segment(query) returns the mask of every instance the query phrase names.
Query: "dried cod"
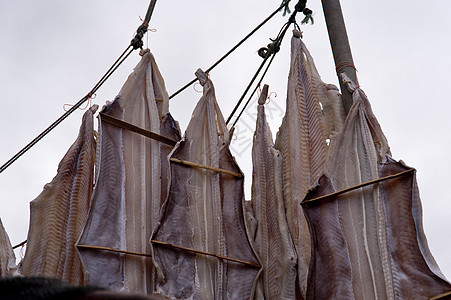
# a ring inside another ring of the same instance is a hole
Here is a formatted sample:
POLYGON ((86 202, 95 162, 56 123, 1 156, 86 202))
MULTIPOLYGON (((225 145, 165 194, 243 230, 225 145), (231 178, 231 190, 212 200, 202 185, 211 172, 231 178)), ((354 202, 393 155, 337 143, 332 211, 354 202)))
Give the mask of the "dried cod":
POLYGON ((266 120, 264 105, 268 91, 268 86, 264 85, 259 101, 256 128, 254 135, 252 153, 253 168, 252 189, 252 203, 257 225, 255 240, 255 249, 261 260, 263 269, 262 276, 259 277, 256 299, 295 299, 296 273, 296 254, 288 228, 283 198, 282 183, 282 157, 279 151, 274 148, 271 131, 266 120))
POLYGON ((364 93, 345 77, 345 82, 353 95, 353 105, 346 120, 342 133, 332 141, 327 169, 318 186, 306 197, 312 201, 304 203, 306 216, 309 223, 312 239, 312 257, 308 280, 307 299, 427 299, 450 290, 451 286, 443 276, 429 250, 422 226, 422 218, 421 205, 414 170, 391 158, 387 141, 364 93), (320 200, 312 199, 363 183, 391 175, 396 175, 403 171, 403 175, 320 200))
POLYGON ((94 138, 93 115, 99 106, 95 105, 84 114, 78 137, 59 164, 57 174, 50 183, 46 184, 40 195, 30 203, 30 222, 28 234, 26 251, 21 268, 21 273, 26 276, 38 276, 58 278, 69 283, 80 285, 85 283, 81 263, 75 245, 79 237, 87 218, 94 181, 94 168, 96 143, 94 138))
POLYGON ((159 276, 157 292, 173 299, 248 299, 252 296, 256 277, 260 270, 258 261, 249 241, 244 222, 243 205, 244 198, 243 175, 231 154, 229 148, 229 134, 216 100, 213 85, 204 72, 199 70, 195 73, 203 86, 203 94, 194 111, 183 140, 178 143, 171 154, 171 160, 187 161, 212 168, 217 168, 235 173, 234 175, 172 162, 171 167, 171 180, 169 196, 162 209, 161 224, 154 234, 152 243, 154 256, 159 276), (236 262, 190 251, 175 249, 173 245, 221 256, 243 260, 248 263, 236 262))
POLYGON ((310 237, 306 220, 299 204, 312 186, 314 186, 324 170, 328 148, 326 140, 341 129, 341 125, 345 118, 337 88, 332 85, 328 85, 322 82, 314 64, 313 59, 301 39, 299 31, 294 31, 291 43, 291 64, 288 82, 286 112, 276 138, 275 147, 281 153, 283 160, 282 174, 283 194, 287 216, 288 226, 297 254, 299 288, 303 297, 305 297, 307 280, 307 276, 310 258, 310 237))
MULTIPOLYGON (((98 158, 96 184, 92 199, 92 205, 86 225, 78 243, 81 246, 96 246, 136 252, 150 255, 149 238, 158 221, 162 198, 167 194, 168 175, 165 169, 167 156, 172 148, 157 141, 108 123, 102 119, 102 114, 116 118, 157 134, 163 134, 171 138, 179 136, 177 125, 168 112, 169 100, 162 77, 152 54, 146 49, 141 60, 127 80, 116 99, 104 107, 100 116, 98 158)), ((128 291, 137 293, 150 294, 154 292, 154 272, 150 257, 129 255, 79 247, 80 253, 91 284, 112 288, 117 291, 128 291)))
POLYGON ((9 238, 0 218, 0 278, 11 277, 17 274, 16 258, 9 238))

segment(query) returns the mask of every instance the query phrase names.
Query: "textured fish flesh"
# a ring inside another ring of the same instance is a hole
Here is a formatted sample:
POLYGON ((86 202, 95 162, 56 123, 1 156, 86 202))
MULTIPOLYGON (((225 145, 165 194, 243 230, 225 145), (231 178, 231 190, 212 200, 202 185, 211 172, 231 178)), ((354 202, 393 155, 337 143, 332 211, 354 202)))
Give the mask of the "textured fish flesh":
POLYGON ((345 118, 337 90, 321 81, 320 77, 314 65, 313 59, 301 40, 299 31, 295 31, 291 43, 291 63, 288 81, 286 112, 276 138, 275 148, 280 151, 283 161, 282 174, 283 194, 287 215, 288 227, 297 253, 299 286, 302 296, 305 297, 308 270, 310 258, 310 238, 306 220, 299 204, 312 186, 314 186, 324 170, 328 150, 327 141, 333 134, 340 130, 340 124, 345 118), (325 108, 326 114, 322 113, 325 108))
MULTIPOLYGON (((171 149, 161 145, 159 141, 153 140, 103 121, 100 115, 99 120, 99 140, 96 182, 92 198, 92 204, 87 222, 79 241, 78 245, 96 246, 136 252, 144 254, 150 254, 149 238, 159 219, 162 196, 167 189, 168 179, 162 158, 166 159, 171 149)), ((153 55, 147 50, 113 102, 108 104, 103 108, 102 113, 116 118, 157 134, 165 133, 169 137, 179 136, 177 125, 168 112, 169 97, 165 89, 164 81, 158 69, 153 55)), ((129 255, 79 247, 79 249, 90 284, 111 288, 117 291, 126 291, 145 294, 152 294, 154 290, 154 278, 151 257, 129 255)))
POLYGON ((94 178, 95 151, 96 145, 93 126, 93 115, 99 106, 95 105, 84 114, 78 137, 59 164, 57 174, 50 183, 46 184, 40 195, 30 203, 30 222, 28 234, 26 252, 22 262, 21 273, 26 276, 40 276, 57 278, 72 284, 81 285, 85 283, 82 267, 75 245, 79 237, 87 218, 93 186, 94 178))
MULTIPOLYGON (((308 280, 307 299, 427 299, 451 290, 451 286, 441 273, 429 250, 422 226, 422 210, 414 170, 410 173, 320 200, 304 203, 305 211, 312 237, 312 256, 308 280)), ((363 183, 390 175, 395 175, 411 169, 404 164, 392 159, 386 139, 364 93, 346 78, 347 86, 353 94, 353 103, 342 132, 331 143, 330 156, 325 173, 321 178, 317 187, 308 194, 306 199, 311 199, 363 183)))
POLYGON ((11 277, 17 274, 16 258, 9 238, 0 218, 0 278, 11 277))
POLYGON ((282 157, 279 151, 274 148, 271 131, 267 122, 263 103, 264 105, 269 87, 265 85, 259 100, 256 128, 254 135, 252 153, 253 168, 252 189, 252 203, 257 225, 254 247, 262 262, 263 272, 260 277, 257 291, 262 294, 256 295, 256 299, 295 299, 296 273, 296 254, 288 228, 285 211, 285 205, 283 201, 282 180, 282 157))
POLYGON ((239 177, 210 170, 181 164, 171 163, 171 180, 169 196, 162 209, 161 222, 154 235, 153 240, 209 253, 242 260, 254 264, 250 265, 218 258, 203 254, 179 250, 152 242, 153 252, 159 276, 157 292, 173 299, 248 299, 252 296, 256 278, 259 272, 259 262, 251 246, 245 226, 243 208, 244 194, 242 173, 231 154, 229 148, 229 133, 215 98, 214 88, 211 81, 203 71, 199 70, 195 73, 203 86, 203 94, 194 111, 183 140, 178 143, 171 154, 171 159, 177 159, 238 173, 239 177))

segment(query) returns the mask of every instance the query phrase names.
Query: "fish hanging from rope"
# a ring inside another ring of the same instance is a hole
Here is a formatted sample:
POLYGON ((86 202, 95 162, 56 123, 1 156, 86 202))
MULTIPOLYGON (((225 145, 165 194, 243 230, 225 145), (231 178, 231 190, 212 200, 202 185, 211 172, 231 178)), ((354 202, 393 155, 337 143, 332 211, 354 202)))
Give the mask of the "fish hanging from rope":
POLYGON ((441 272, 429 250, 423 230, 421 204, 414 170, 406 166, 402 161, 398 162, 392 159, 387 141, 363 91, 342 74, 342 78, 352 94, 353 103, 341 133, 332 140, 328 163, 317 187, 310 192, 303 203, 312 238, 312 255, 307 287, 307 299, 428 299, 451 290, 451 286, 441 272), (339 194, 327 195, 358 185, 355 189, 339 194), (365 183, 384 178, 387 179, 370 184, 365 183))
POLYGON ((154 133, 164 135, 175 140, 180 138, 178 125, 172 118, 168 111, 169 99, 164 82, 153 56, 147 48, 142 54, 141 60, 130 75, 115 100, 104 107, 99 118, 99 145, 98 150, 96 184, 92 199, 92 204, 86 225, 78 243, 78 248, 91 284, 110 288, 114 290, 145 294, 154 294, 154 270, 151 262, 149 239, 158 222, 162 198, 166 197, 168 185, 167 156, 173 148, 158 141, 119 127, 106 121, 106 116, 115 118, 154 133), (148 256, 140 256, 89 248, 90 245, 140 253, 148 256))
POLYGON ((302 40, 300 31, 294 30, 291 42, 291 65, 288 80, 286 112, 276 138, 275 147, 280 153, 282 157, 282 175, 283 195, 287 216, 288 226, 297 254, 298 276, 298 285, 303 298, 306 294, 307 284, 307 276, 310 259, 310 236, 306 220, 299 204, 305 196, 310 188, 315 185, 324 169, 328 150, 327 140, 334 134, 340 131, 345 118, 340 96, 336 87, 322 81, 314 64, 313 59, 302 40))
POLYGON ((216 99, 213 85, 207 74, 200 70, 195 73, 203 88, 203 94, 194 111, 184 137, 175 147, 170 156, 171 166, 171 182, 168 197, 162 209, 160 224, 153 235, 152 248, 158 274, 157 292, 173 299, 249 299, 253 294, 256 278, 260 271, 259 262, 252 248, 245 225, 243 210, 244 194, 243 175, 229 150, 230 137, 216 99))
POLYGON ((3 225, 3 224, 0 218, 0 278, 11 277, 17 274, 16 258, 9 238, 3 225))
POLYGON ((30 203, 30 222, 27 240, 26 252, 21 265, 21 273, 26 276, 37 276, 57 278, 69 283, 77 285, 83 285, 85 281, 81 263, 75 245, 86 222, 93 188, 94 176, 95 151, 96 145, 93 124, 93 115, 99 106, 95 105, 84 113, 78 137, 69 149, 59 164, 57 174, 50 183, 46 184, 40 195, 30 203))
POLYGON ((263 271, 259 278, 256 295, 256 299, 295 299, 296 273, 296 252, 288 228, 285 206, 283 201, 282 178, 282 157, 279 151, 274 148, 271 131, 266 120, 264 105, 268 92, 268 86, 265 84, 259 99, 258 111, 252 151, 253 172, 252 185, 252 204, 257 226, 254 242, 256 251, 262 263, 263 271))

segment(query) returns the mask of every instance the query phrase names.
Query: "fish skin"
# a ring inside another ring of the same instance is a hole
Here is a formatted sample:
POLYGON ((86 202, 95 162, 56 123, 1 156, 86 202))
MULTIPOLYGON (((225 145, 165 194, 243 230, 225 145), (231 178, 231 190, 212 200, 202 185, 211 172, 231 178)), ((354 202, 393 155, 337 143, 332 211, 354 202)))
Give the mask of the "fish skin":
MULTIPOLYGON (((309 271, 307 299, 422 299, 429 298, 450 290, 450 284, 445 280, 428 249, 421 222, 421 206, 414 176, 410 174, 318 201, 306 204, 304 208, 312 238, 312 263, 309 271), (329 251, 329 249, 340 249, 340 251, 329 251), (337 273, 332 270, 343 270, 337 273)), ((392 159, 387 141, 364 93, 345 77, 345 82, 352 93, 354 103, 347 118, 342 132, 332 140, 327 169, 317 187, 308 194, 306 199, 311 199, 371 180, 405 171, 408 167, 392 159)))
MULTIPOLYGON (((315 202, 307 204, 304 210, 309 226, 312 239, 312 252, 309 271, 307 295, 306 299, 355 299, 353 295, 350 258, 348 252, 339 250, 347 247, 346 241, 341 234, 339 223, 339 216, 338 205, 332 201, 325 200, 320 204, 315 202)), ((331 181, 328 177, 322 176, 317 187, 308 193, 306 199, 312 199, 330 193, 334 191, 331 181)))
POLYGON ((256 128, 254 135, 252 153, 253 168, 252 191, 252 202, 254 214, 258 224, 254 245, 262 263, 263 270, 258 282, 262 299, 295 299, 296 269, 296 253, 288 230, 283 199, 282 184, 282 158, 279 151, 274 148, 271 131, 267 122, 263 104, 267 98, 268 86, 264 85, 259 101, 256 128))
MULTIPOLYGON (((170 173, 170 168, 169 155, 174 147, 160 142, 161 164, 161 199, 160 206, 162 206, 166 199, 168 194, 169 189, 170 173)), ((163 136, 171 139, 177 142, 181 140, 181 137, 179 125, 173 118, 169 112, 163 118, 161 122, 160 133, 163 136)))
POLYGON ((309 267, 311 247, 311 241, 307 223, 299 203, 303 200, 309 189, 316 185, 324 170, 327 158, 328 148, 326 140, 340 128, 340 124, 344 119, 342 106, 338 93, 328 92, 333 88, 321 81, 312 58, 303 42, 295 32, 291 42, 291 65, 288 80, 286 112, 276 137, 275 148, 280 151, 283 159, 282 179, 283 187, 283 196, 287 213, 288 226, 297 253, 298 275, 298 284, 302 298, 306 297, 308 271, 309 267), (327 121, 333 124, 326 127, 322 106, 332 113, 328 113, 327 121))
MULTIPOLYGON (((415 173, 410 173, 394 180, 386 181, 380 184, 385 206, 385 213, 387 217, 387 233, 392 253, 391 264, 393 269, 395 286, 395 297, 399 299, 426 299, 447 292, 451 289, 450 283, 445 279, 433 257, 428 247, 426 238, 423 231, 422 221, 421 202, 419 196, 415 173)), ((381 176, 386 176, 398 173, 410 169, 405 165, 390 159, 381 165, 381 176)))
MULTIPOLYGON (((162 209, 160 224, 153 235, 153 239, 173 244, 221 255, 245 259, 255 263, 259 263, 250 244, 244 222, 243 206, 244 202, 243 179, 198 168, 177 164, 171 164, 171 182, 169 195, 162 209)), ((152 246, 159 278, 157 292, 173 299, 247 299, 251 298, 259 269, 199 254, 195 254, 156 245, 152 246)), ((222 168, 242 174, 229 150, 229 134, 222 115, 216 102, 213 85, 204 72, 198 70, 196 74, 204 88, 203 95, 196 107, 183 139, 176 146, 169 156, 218 168, 222 168)))
POLYGON ((82 265, 76 250, 75 245, 86 221, 90 203, 90 198, 93 190, 95 153, 96 143, 94 139, 93 115, 99 106, 95 105, 84 114, 78 137, 69 149, 59 164, 57 174, 50 183, 46 184, 40 195, 30 203, 30 224, 28 233, 26 253, 22 262, 21 273, 26 276, 40 276, 57 278, 69 283, 77 285, 83 285, 85 281, 82 265))
MULTIPOLYGON (((167 188, 168 181, 166 171, 161 169, 170 150, 159 142, 104 122, 100 118, 99 127, 100 153, 96 185, 89 217, 78 244, 100 246, 151 254, 149 242, 152 232, 158 222, 162 199, 167 188)), ((175 122, 168 112, 168 104, 169 100, 164 83, 153 56, 148 49, 142 52, 143 57, 123 86, 120 93, 113 102, 106 105, 102 112, 109 115, 158 134, 162 132, 170 137, 179 136, 175 122)), ((117 291, 127 291, 144 294, 152 294, 154 290, 155 271, 149 258, 82 248, 79 250, 89 276, 89 283, 111 288, 117 291)))
POLYGON ((13 249, 8 235, 2 223, 0 218, 0 278, 12 277, 17 274, 16 258, 13 249))

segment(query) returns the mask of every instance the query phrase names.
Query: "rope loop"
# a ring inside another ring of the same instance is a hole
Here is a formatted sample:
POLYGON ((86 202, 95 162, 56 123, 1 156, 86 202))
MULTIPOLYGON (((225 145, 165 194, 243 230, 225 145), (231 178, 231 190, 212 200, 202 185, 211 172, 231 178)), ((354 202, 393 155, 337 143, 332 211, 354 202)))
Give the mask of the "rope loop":
POLYGON ((346 61, 344 61, 336 65, 336 73, 339 74, 341 70, 342 70, 347 67, 349 67, 353 68, 356 72, 357 70, 353 63, 346 61))

